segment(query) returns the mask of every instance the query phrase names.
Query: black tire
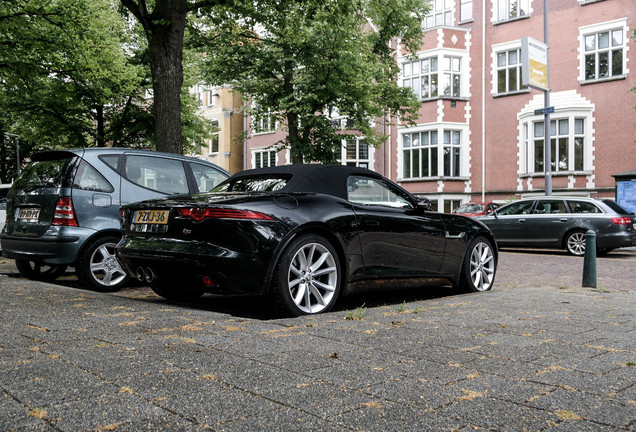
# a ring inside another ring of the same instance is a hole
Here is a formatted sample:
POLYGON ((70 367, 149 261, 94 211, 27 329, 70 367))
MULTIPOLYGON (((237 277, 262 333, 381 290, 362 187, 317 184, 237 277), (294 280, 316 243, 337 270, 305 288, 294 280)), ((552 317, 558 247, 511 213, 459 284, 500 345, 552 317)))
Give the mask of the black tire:
POLYGON ((17 268, 21 276, 31 280, 44 281, 52 281, 63 275, 67 268, 67 265, 51 265, 39 262, 20 259, 16 259, 15 262, 17 268))
POLYGON ((294 316, 306 315, 327 312, 333 307, 339 295, 343 281, 341 266, 337 253, 328 240, 321 236, 313 234, 307 234, 297 238, 290 243, 283 253, 275 270, 273 282, 273 292, 277 304, 294 316))
POLYGON ((178 287, 156 284, 151 284, 151 289, 158 295, 170 301, 179 302, 188 302, 196 300, 201 297, 205 293, 201 291, 189 290, 178 287))
POLYGON ((576 230, 568 234, 565 241, 565 247, 569 254, 576 256, 585 256, 586 238, 586 232, 581 230, 576 230))
POLYGON ((461 272, 460 289, 466 292, 481 292, 490 290, 493 286, 496 272, 496 259, 495 250, 491 241, 482 236, 478 236, 469 243, 464 259, 461 272))
POLYGON ((111 236, 98 238, 87 244, 81 253, 75 268, 77 277, 92 289, 100 292, 115 291, 121 289, 128 283, 129 277, 121 264, 117 259, 115 255, 115 248, 120 239, 119 237, 111 236))

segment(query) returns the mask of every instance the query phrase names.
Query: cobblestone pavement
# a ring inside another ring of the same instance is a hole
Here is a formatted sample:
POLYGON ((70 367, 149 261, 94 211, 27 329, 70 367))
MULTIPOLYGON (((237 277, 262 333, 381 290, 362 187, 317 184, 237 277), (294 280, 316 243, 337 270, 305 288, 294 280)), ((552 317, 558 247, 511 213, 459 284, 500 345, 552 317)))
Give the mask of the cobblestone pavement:
POLYGON ((132 287, 117 293, 97 293, 83 289, 71 273, 52 284, 21 280, 12 260, 0 259, 0 431, 201 431, 316 431, 636 431, 636 248, 598 258, 598 288, 581 288, 583 260, 558 252, 503 251, 493 292, 459 295, 446 288, 404 290, 352 296, 342 300, 335 311, 323 315, 290 319, 272 319, 258 298, 204 296, 197 304, 169 304, 144 287, 132 287))

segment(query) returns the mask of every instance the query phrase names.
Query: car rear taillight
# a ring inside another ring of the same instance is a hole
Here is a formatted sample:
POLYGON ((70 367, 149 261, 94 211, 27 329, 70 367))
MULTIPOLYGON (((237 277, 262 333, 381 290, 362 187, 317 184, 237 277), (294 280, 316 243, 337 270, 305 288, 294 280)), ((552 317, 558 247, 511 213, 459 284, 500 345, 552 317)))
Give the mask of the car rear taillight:
POLYGON ((64 197, 58 199, 56 205, 52 224, 60 226, 78 226, 78 224, 75 213, 73 208, 72 201, 70 197, 64 197))
POLYGON ((632 222, 631 218, 627 217, 614 217, 611 219, 614 224, 621 225, 630 225, 632 222))
POLYGON ((202 208, 179 208, 178 211, 181 216, 189 218, 197 222, 201 221, 207 218, 214 219, 228 219, 251 220, 274 220, 269 216, 259 212, 250 211, 246 210, 226 209, 202 208))

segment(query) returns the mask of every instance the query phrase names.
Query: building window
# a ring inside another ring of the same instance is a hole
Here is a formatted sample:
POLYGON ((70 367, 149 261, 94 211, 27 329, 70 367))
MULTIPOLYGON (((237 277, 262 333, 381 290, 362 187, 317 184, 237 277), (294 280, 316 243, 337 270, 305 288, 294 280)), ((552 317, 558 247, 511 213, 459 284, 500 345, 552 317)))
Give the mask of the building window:
POLYGON ((438 176, 438 133, 436 130, 423 132, 407 133, 402 135, 403 151, 403 178, 417 178, 438 176))
POLYGON ((211 136, 208 143, 208 154, 219 153, 219 134, 220 130, 218 121, 211 121, 211 136))
POLYGON ((277 124, 276 117, 268 110, 262 110, 257 105, 254 109, 253 123, 253 127, 254 133, 269 133, 277 131, 277 124))
POLYGON ((438 96, 438 57, 433 57, 409 62, 403 63, 403 87, 411 88, 419 99, 424 99, 438 96))
POLYGON ((529 87, 522 84, 522 68, 520 56, 520 48, 499 52, 496 53, 497 89, 497 93, 502 94, 515 92, 526 89, 529 87))
MULTIPOLYGON (((551 163, 551 172, 557 172, 581 171, 584 169, 585 139, 585 118, 570 117, 570 118, 555 119, 550 121, 551 163)), ((528 159, 532 163, 529 167, 529 172, 540 173, 545 171, 544 160, 544 121, 536 121, 531 123, 530 127, 524 128, 525 134, 532 130, 532 145, 527 147, 529 152, 528 159)))
POLYGON ((370 168, 370 157, 369 146, 363 139, 357 138, 353 138, 351 139, 347 139, 345 144, 343 165, 361 167, 366 168, 370 168))
POLYGON ((205 95, 208 107, 212 107, 216 106, 216 99, 218 95, 211 90, 205 92, 205 95))
POLYGON ((255 160, 254 164, 254 168, 262 168, 267 167, 276 166, 276 157, 277 151, 274 149, 269 149, 265 150, 255 150, 254 152, 255 160))
POLYGON ((473 19, 473 0, 461 0, 460 3, 460 21, 463 22, 469 21, 473 19))
POLYGON ((460 90, 461 74, 461 58, 456 57, 444 56, 444 73, 445 77, 444 96, 459 97, 461 94, 460 90))
POLYGON ((529 14, 529 0, 496 0, 497 10, 497 21, 504 21, 519 18, 525 16, 529 14))
POLYGON ((429 0, 431 7, 431 13, 424 18, 424 28, 430 28, 443 25, 452 26, 452 9, 454 4, 454 0, 429 0))
POLYGON ((461 142, 461 131, 444 130, 444 137, 443 149, 444 177, 460 177, 460 164, 461 142))
POLYGON ((617 28, 583 35, 584 43, 584 80, 594 80, 619 76, 623 76, 624 66, 624 51, 625 47, 624 38, 624 28, 617 28))
POLYGON ((444 201, 443 199, 444 205, 444 213, 451 213, 456 209, 461 206, 461 200, 445 199, 444 201))

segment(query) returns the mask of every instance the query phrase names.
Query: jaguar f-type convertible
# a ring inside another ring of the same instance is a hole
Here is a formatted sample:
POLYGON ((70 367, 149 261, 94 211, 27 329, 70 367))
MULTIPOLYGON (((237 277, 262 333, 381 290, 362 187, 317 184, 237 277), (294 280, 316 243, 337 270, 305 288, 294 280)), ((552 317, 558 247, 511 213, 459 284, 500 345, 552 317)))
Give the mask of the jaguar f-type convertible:
POLYGON ((207 193, 146 201, 124 206, 120 214, 124 236, 117 249, 118 257, 130 275, 148 283, 157 294, 169 300, 193 300, 205 293, 240 293, 265 295, 284 311, 296 315, 321 313, 330 310, 339 297, 360 287, 383 285, 409 285, 420 282, 447 284, 469 291, 485 291, 493 288, 498 254, 494 236, 484 224, 466 217, 432 212, 429 200, 416 197, 377 173, 358 167, 313 164, 275 167, 243 171, 231 177, 207 193))

